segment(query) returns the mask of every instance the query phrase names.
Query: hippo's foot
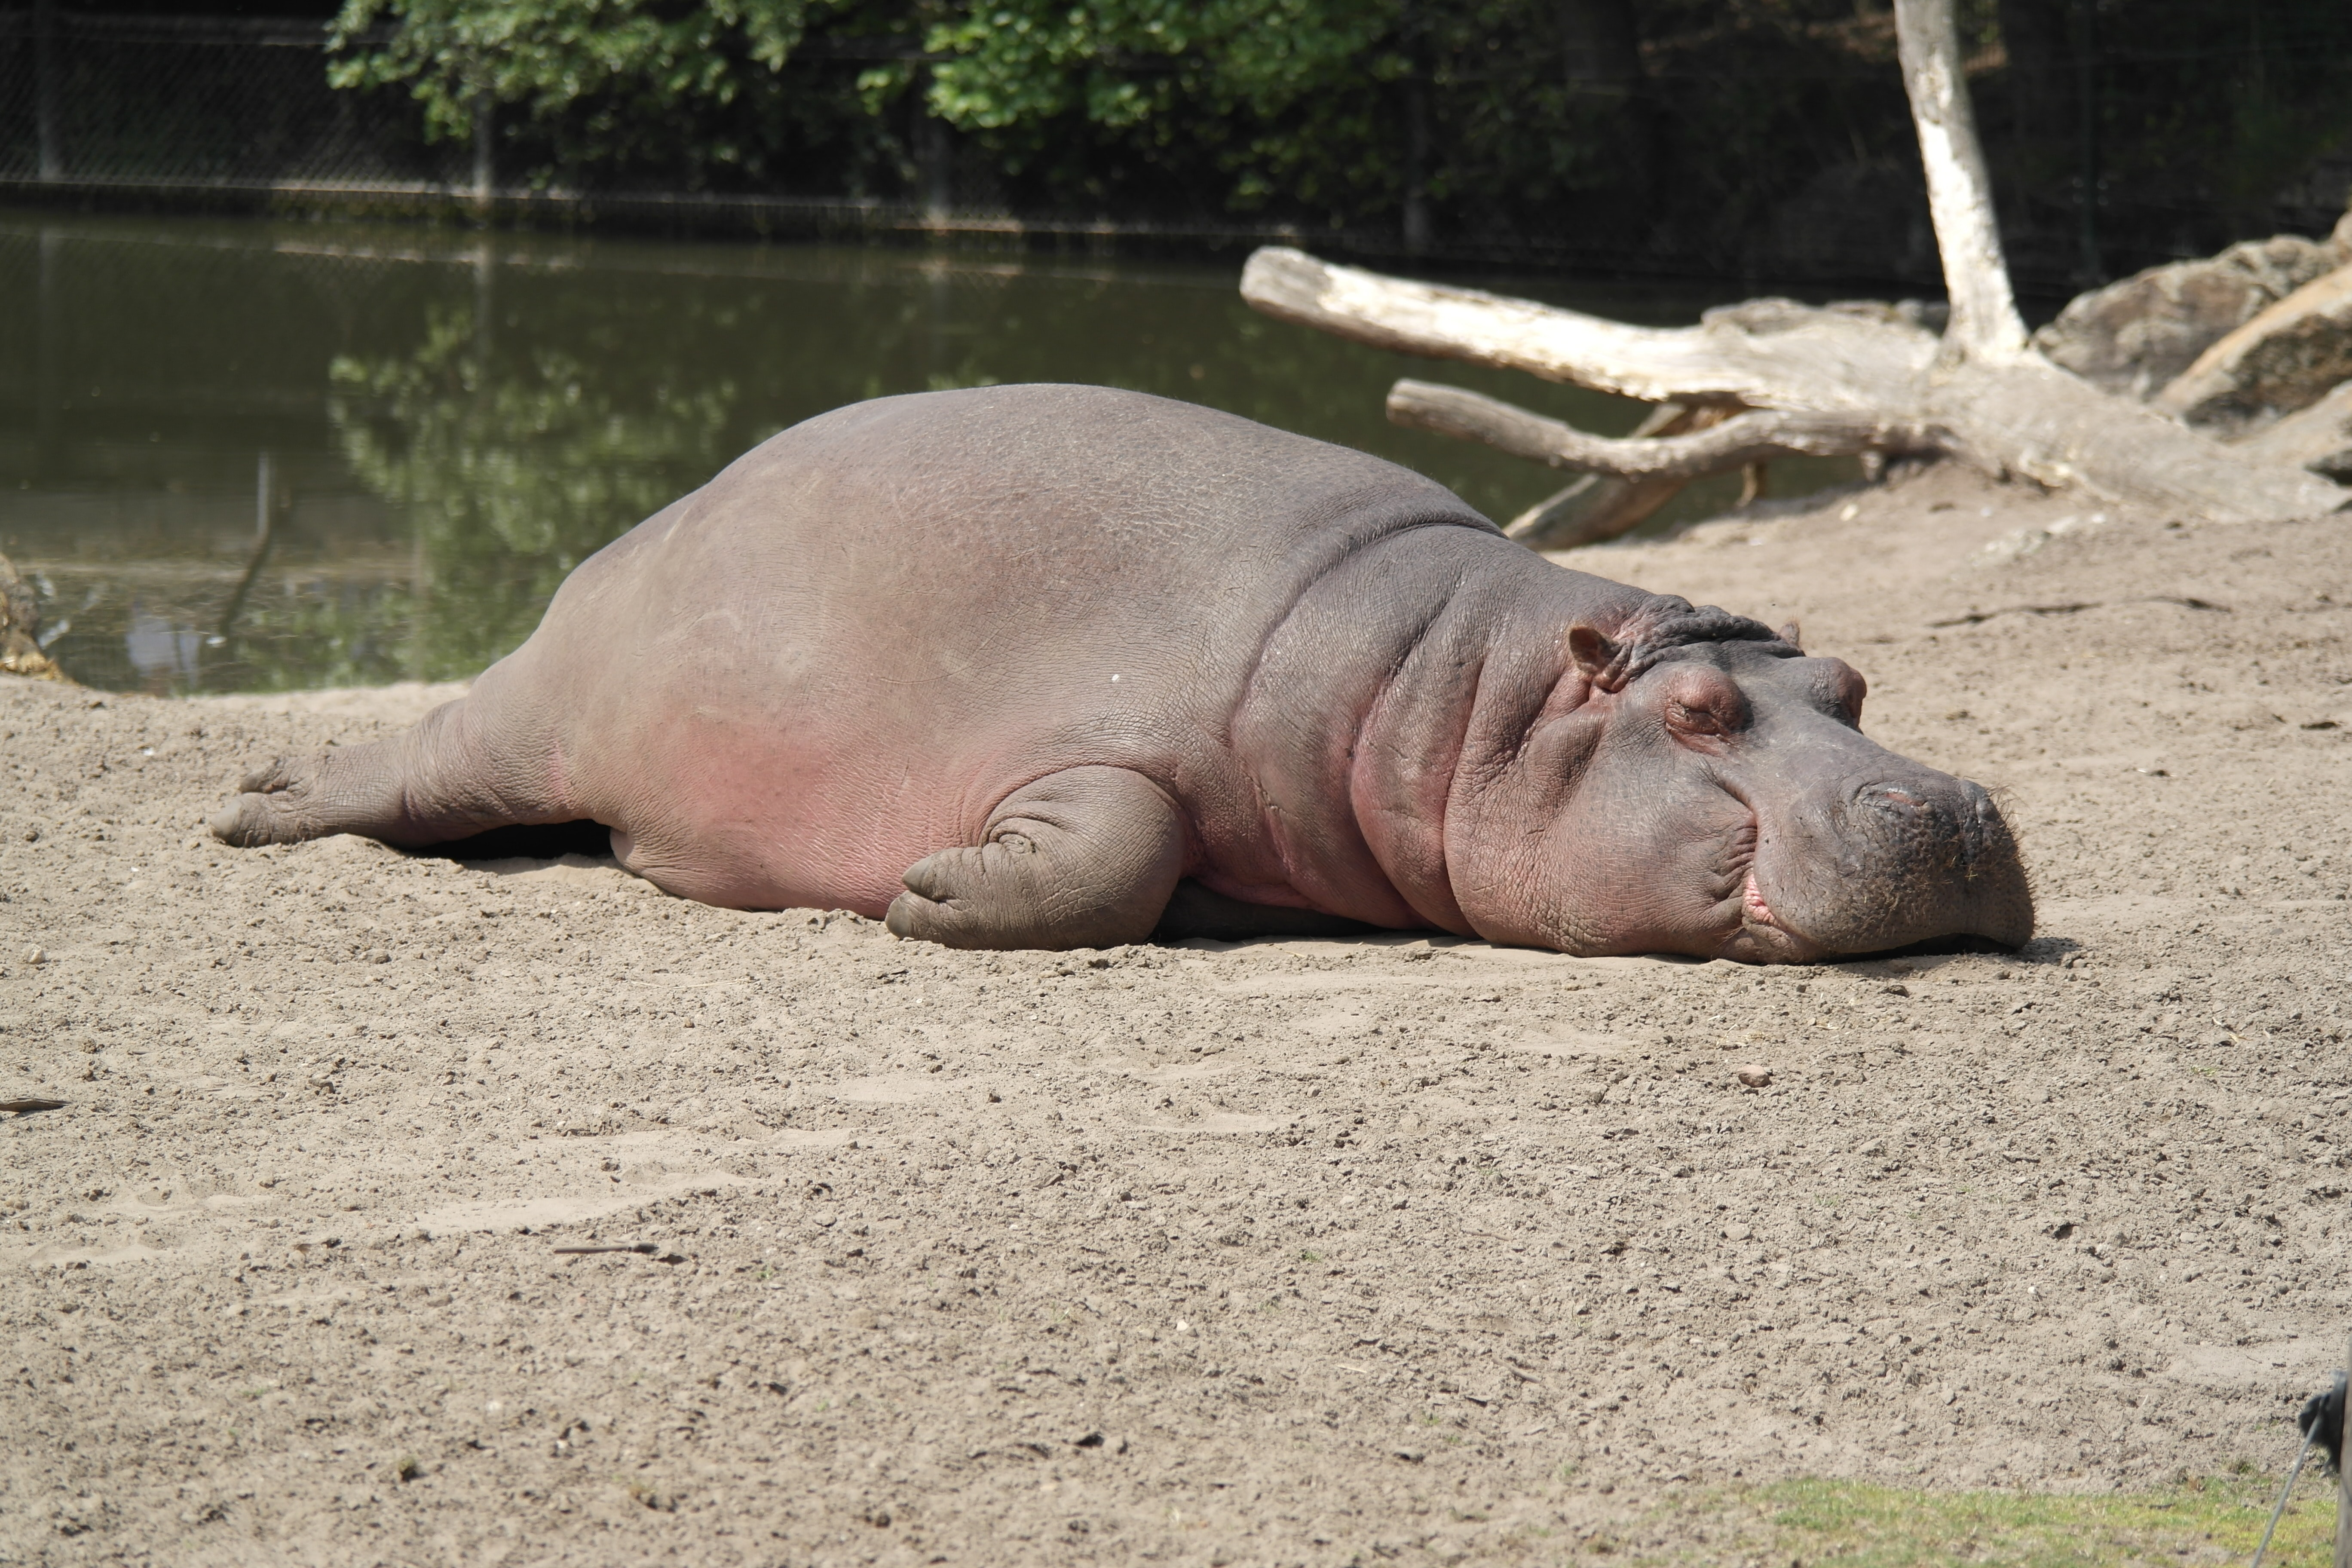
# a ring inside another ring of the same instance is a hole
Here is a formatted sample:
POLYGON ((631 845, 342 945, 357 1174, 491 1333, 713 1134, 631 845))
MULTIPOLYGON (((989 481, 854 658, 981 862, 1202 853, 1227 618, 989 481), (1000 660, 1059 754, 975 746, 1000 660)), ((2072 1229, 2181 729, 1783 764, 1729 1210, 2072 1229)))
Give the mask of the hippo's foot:
POLYGON ((1100 766, 1071 769, 1039 780, 1006 800, 990 823, 985 843, 936 852, 908 869, 904 879, 908 890, 891 902, 886 922, 894 934, 957 947, 991 949, 1106 947, 1147 941, 1170 900, 1182 869, 1183 838, 1176 810, 1155 785, 1129 770, 1100 766))
POLYGON ((572 822, 591 815, 557 784, 546 761, 553 747, 531 704, 516 704, 511 679, 500 683, 501 665, 484 676, 471 696, 437 707, 410 730, 383 741, 272 762, 242 780, 238 792, 208 824, 216 837, 239 847, 297 842, 343 833, 362 835, 399 847, 414 848, 460 840, 493 828, 572 822))
POLYGON ((241 779, 236 795, 209 820, 208 826, 217 838, 238 848, 299 842, 349 831, 383 837, 393 825, 371 797, 380 795, 367 754, 375 747, 362 747, 306 757, 276 759, 241 779))

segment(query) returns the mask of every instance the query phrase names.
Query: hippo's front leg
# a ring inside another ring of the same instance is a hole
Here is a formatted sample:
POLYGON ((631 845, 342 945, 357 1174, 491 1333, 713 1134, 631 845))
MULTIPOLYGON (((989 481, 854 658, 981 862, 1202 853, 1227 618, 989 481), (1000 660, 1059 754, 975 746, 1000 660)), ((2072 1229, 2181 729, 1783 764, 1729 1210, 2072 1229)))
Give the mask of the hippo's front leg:
POLYGON ((961 948, 995 949, 1107 947, 1148 940, 1182 873, 1184 841, 1178 812, 1160 790, 1139 773, 1115 767, 1087 766, 1047 775, 1010 796, 992 816, 982 845, 942 850, 918 862, 904 874, 908 891, 895 899, 886 920, 894 934, 961 948))

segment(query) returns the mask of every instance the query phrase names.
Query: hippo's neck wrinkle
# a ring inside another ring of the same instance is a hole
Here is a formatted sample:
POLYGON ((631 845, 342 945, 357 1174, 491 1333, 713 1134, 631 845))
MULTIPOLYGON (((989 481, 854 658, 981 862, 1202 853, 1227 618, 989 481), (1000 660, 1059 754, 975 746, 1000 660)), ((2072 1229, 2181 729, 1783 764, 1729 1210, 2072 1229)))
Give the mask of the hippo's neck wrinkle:
POLYGON ((1472 931, 1451 886, 1446 841, 1446 813, 1490 651, 1464 609, 1457 589, 1423 618, 1362 711, 1350 749, 1347 796, 1355 822, 1370 850, 1401 896, 1430 924, 1465 935, 1472 931))
POLYGON ((1255 787, 1256 841, 1271 852, 1281 875, 1309 906, 1388 926, 1458 925, 1442 879, 1443 784, 1433 796, 1426 784, 1432 768, 1448 769, 1445 723, 1432 725, 1425 700, 1412 700, 1413 722, 1375 718, 1375 710, 1397 707, 1392 694, 1426 684, 1420 673, 1432 660, 1467 653, 1454 626, 1461 580, 1489 548, 1517 551, 1491 531, 1443 519, 1408 519, 1367 539, 1360 534, 1318 566, 1265 638, 1230 721, 1232 752, 1255 787), (1369 822, 1354 793, 1360 770, 1382 786, 1370 792, 1374 818, 1369 822))

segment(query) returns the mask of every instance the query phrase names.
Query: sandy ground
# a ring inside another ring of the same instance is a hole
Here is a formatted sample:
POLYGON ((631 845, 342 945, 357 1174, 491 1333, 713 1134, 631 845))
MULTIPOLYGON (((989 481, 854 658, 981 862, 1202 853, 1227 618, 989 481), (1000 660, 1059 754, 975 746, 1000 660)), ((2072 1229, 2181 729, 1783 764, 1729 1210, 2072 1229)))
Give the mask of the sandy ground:
POLYGON ((1934 470, 1889 488, 1722 520, 1670 542, 1584 552, 1579 565, 1804 627, 1872 679, 1868 728, 1896 748, 2005 788, 2039 880, 2043 932, 2024 953, 1787 969, 1561 956, 1416 938, 976 956, 898 942, 852 916, 733 913, 677 902, 590 860, 462 866, 350 839, 237 854, 194 831, 247 761, 406 721, 434 692, 169 703, 22 683, 0 689, 0 1096, 68 1102, 0 1122, 0 1561, 14 1563, 1306 1563, 1560 1561, 1601 1544, 1737 1562, 1746 1524, 1727 1498, 1748 1481, 1814 1474, 1948 1488, 2137 1489, 2292 1453, 2291 1410, 2338 1360, 2352 1299, 2345 1253, 2352 727, 2352 524, 2208 530, 2074 508, 1934 470))

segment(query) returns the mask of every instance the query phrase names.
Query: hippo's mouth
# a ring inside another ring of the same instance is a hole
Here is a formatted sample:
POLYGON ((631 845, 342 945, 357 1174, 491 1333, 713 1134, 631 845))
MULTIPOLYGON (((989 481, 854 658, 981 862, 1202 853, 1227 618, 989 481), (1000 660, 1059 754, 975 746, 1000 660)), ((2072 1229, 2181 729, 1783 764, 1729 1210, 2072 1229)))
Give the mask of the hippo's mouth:
POLYGON ((1784 923, 1763 889, 1752 858, 1738 873, 1740 879, 1736 895, 1738 921, 1717 955, 1748 963, 1801 963, 1816 961, 1823 952, 1817 942, 1784 923))
POLYGON ((1716 955, 1743 962, 1800 962, 1813 957, 1813 945, 1781 921, 1759 882, 1757 867, 1761 837, 1760 824, 1752 804, 1742 800, 1749 814, 1747 821, 1729 834, 1722 873, 1725 878, 1717 918, 1732 921, 1716 955))

